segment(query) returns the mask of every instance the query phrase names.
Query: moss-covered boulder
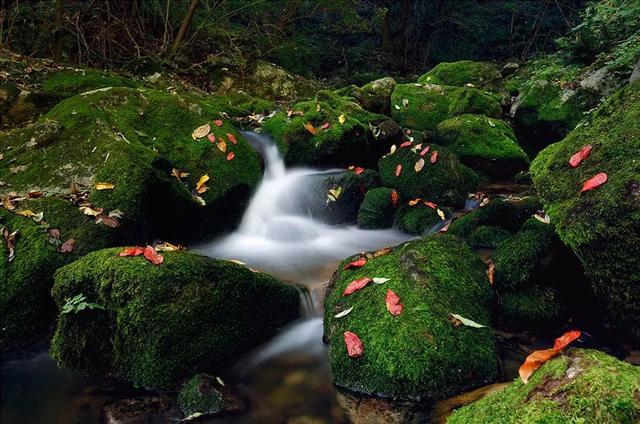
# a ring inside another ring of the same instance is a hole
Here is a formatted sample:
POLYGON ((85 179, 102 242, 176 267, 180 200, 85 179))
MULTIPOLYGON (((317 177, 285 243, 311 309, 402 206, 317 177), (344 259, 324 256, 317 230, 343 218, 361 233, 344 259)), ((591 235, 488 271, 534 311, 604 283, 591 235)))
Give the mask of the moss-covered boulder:
POLYGON ((628 424, 637 423, 640 418, 640 368, 624 362, 599 351, 583 349, 571 349, 559 357, 547 362, 533 374, 528 383, 524 384, 518 379, 503 390, 490 395, 456 411, 447 421, 448 424, 498 423, 511 424, 553 423, 562 424, 577 423, 628 424))
POLYGON ((336 93, 342 96, 352 97, 365 109, 372 112, 390 115, 391 111, 391 97, 396 85, 396 81, 390 77, 386 77, 369 82, 362 87, 350 86, 337 90, 336 93))
POLYGON ((187 417, 197 413, 205 415, 216 414, 223 412, 225 407, 223 395, 219 390, 222 386, 211 376, 204 374, 197 374, 185 383, 178 396, 178 404, 182 413, 187 417))
POLYGON ((0 194, 13 190, 22 193, 35 189, 53 193, 67 193, 74 190, 89 191, 88 199, 93 205, 107 211, 120 210, 123 215, 121 222, 125 228, 144 237, 183 239, 197 233, 206 234, 225 228, 237 221, 261 175, 260 158, 241 134, 237 132, 228 120, 221 118, 219 104, 208 99, 158 90, 122 88, 106 88, 65 99, 33 125, 1 135, 0 143, 4 148, 4 160, 12 166, 0 167, 0 180, 11 185, 0 189, 0 194), (224 153, 205 137, 194 140, 191 135, 195 128, 209 123, 217 142, 224 142, 226 149, 224 153), (197 181, 205 174, 210 179, 194 198, 197 181), (114 183, 113 189, 97 190, 96 183, 114 183), (218 119, 222 119, 220 128, 212 122, 218 119), (228 156, 232 151, 236 157, 228 156))
POLYGON ((35 339, 54 323, 55 309, 50 293, 55 270, 59 267, 74 260, 90 251, 112 245, 122 237, 118 229, 101 224, 96 224, 74 206, 62 199, 50 198, 43 198, 35 200, 20 202, 12 212, 0 208, 0 228, 5 228, 9 235, 17 230, 14 257, 10 262, 8 247, 4 238, 0 236, 0 318, 1 322, 0 343, 0 350, 4 351, 16 348, 35 339), (27 213, 42 214, 42 219, 26 217, 17 213, 27 213), (67 246, 72 246, 71 251, 66 248, 60 251, 65 242, 67 246))
POLYGON ((607 305, 614 324, 619 328, 640 337, 640 263, 637 259, 640 255, 640 162, 637 157, 640 146, 640 82, 635 82, 611 97, 591 115, 588 121, 573 131, 562 141, 548 147, 539 154, 532 164, 531 171, 534 183, 561 240, 574 251, 584 266, 585 274, 592 282, 596 295, 607 305), (605 184, 590 191, 579 193, 586 180, 601 172, 607 173, 608 179, 605 184), (588 158, 576 168, 571 168, 568 163, 569 158, 587 144, 591 144, 593 148, 588 158))
POLYGON ((568 310, 566 302, 562 297, 559 290, 555 288, 536 285, 528 288, 521 288, 503 293, 500 297, 500 308, 498 317, 501 327, 530 330, 535 329, 545 329, 562 327, 568 315, 568 310))
POLYGON ((502 75, 498 69, 494 64, 486 62, 478 62, 466 60, 455 62, 442 62, 437 65, 418 79, 418 83, 427 83, 462 87, 470 85, 489 91, 500 91, 503 87, 502 75))
POLYGON ((422 200, 437 203, 442 203, 449 206, 459 206, 463 204, 470 187, 467 181, 470 177, 468 172, 462 166, 456 156, 447 149, 435 144, 423 144, 399 148, 379 159, 378 166, 382 180, 384 186, 397 190, 400 195, 407 199, 421 198, 422 200), (425 162, 423 168, 416 172, 416 164, 422 160, 425 162), (423 156, 419 155, 429 146, 429 151, 423 156))
POLYGON ((184 252, 164 252, 164 263, 155 267, 143 257, 119 257, 120 248, 94 252, 58 270, 52 295, 60 311, 70 298, 82 293, 87 300, 104 308, 60 313, 51 346, 51 355, 59 365, 91 374, 116 376, 137 385, 152 388, 170 387, 195 373, 219 367, 228 359, 262 342, 299 315, 299 296, 297 290, 268 275, 256 272, 227 261, 216 260, 184 252))
POLYGON ((347 258, 338 268, 329 285, 325 302, 325 336, 329 343, 329 356, 334 384, 356 391, 403 398, 441 399, 491 381, 497 374, 497 361, 494 336, 490 328, 474 328, 462 325, 452 319, 450 314, 457 314, 481 324, 490 325, 490 315, 488 309, 492 295, 486 275, 486 268, 477 255, 459 238, 444 234, 439 234, 400 245, 385 255, 371 258, 363 268, 343 270, 343 266, 356 258, 347 258), (364 352, 362 356, 355 358, 348 356, 343 335, 346 331, 354 332, 362 341, 364 352), (373 278, 389 278, 383 285, 373 283, 346 297, 342 293, 352 281, 366 276, 373 278), (393 317, 385 306, 386 290, 392 290, 399 298, 404 307, 399 315, 393 317), (354 308, 347 315, 340 318, 334 316, 350 308, 354 308))
POLYGON ((404 232, 414 235, 422 235, 439 224, 444 224, 444 219, 451 214, 451 210, 447 208, 433 208, 421 202, 414 205, 406 205, 402 206, 397 210, 394 221, 394 227, 404 232), (438 214, 438 210, 443 214, 444 218, 438 214))
POLYGON ((404 127, 427 131, 433 131, 439 123, 453 116, 463 114, 483 114, 490 117, 499 118, 502 113, 500 102, 500 96, 488 93, 475 88, 446 86, 447 85, 423 84, 418 83, 414 84, 397 84, 391 98, 391 116, 399 124, 404 127))
POLYGON ((435 141, 444 146, 457 155, 461 162, 475 170, 482 171, 492 176, 512 176, 518 172, 529 168, 529 160, 526 154, 518 144, 512 129, 506 122, 481 115, 463 114, 443 121, 437 125, 435 132, 435 141))
POLYGON ((358 211, 357 219, 357 223, 360 228, 369 229, 379 229, 388 228, 392 226, 397 205, 392 201, 392 194, 395 190, 384 187, 378 187, 370 190, 366 193, 358 211))
POLYGON ((512 236, 513 234, 507 230, 499 226, 480 225, 472 231, 466 241, 473 247, 478 248, 496 248, 501 243, 512 236))

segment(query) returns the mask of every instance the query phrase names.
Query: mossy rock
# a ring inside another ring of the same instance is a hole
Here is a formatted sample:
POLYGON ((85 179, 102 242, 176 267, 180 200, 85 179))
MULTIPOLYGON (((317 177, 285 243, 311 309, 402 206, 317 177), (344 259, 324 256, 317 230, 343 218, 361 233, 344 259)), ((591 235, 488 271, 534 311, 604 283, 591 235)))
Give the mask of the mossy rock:
POLYGON ((640 162, 637 157, 640 146, 640 82, 635 82, 613 95, 591 115, 587 122, 574 130, 561 142, 551 145, 541 152, 532 163, 531 172, 534 183, 561 240, 576 253, 584 265, 585 275, 591 280, 596 294, 608 308, 614 324, 623 331, 627 331, 640 339, 640 263, 637 259, 640 255, 640 162), (570 167, 567 162, 572 155, 582 148, 586 143, 594 146, 588 159, 575 169, 570 167), (600 172, 607 172, 608 181, 598 188, 579 194, 583 183, 600 172))
POLYGON ((448 86, 444 85, 424 84, 397 84, 391 98, 391 116, 400 126, 426 131, 434 131, 439 123, 453 116, 463 114, 483 114, 490 117, 499 118, 502 114, 500 103, 500 97, 474 88, 448 86))
POLYGON ((490 395, 458 410, 447 420, 448 424, 498 423, 511 424, 523 424, 546 423, 568 424, 577 422, 607 424, 636 424, 640 418, 640 368, 621 361, 602 352, 584 349, 570 349, 559 357, 547 362, 533 374, 528 383, 524 384, 518 379, 501 391, 490 395))
POLYGON ((386 187, 378 187, 370 190, 366 193, 358 211, 357 219, 358 227, 366 229, 378 229, 389 228, 392 226, 396 209, 396 205, 394 205, 391 197, 394 190, 386 187))
POLYGON ((58 308, 62 309, 68 299, 82 293, 88 300, 106 308, 60 314, 51 346, 51 355, 59 365, 94 375, 114 376, 146 388, 166 388, 195 373, 219 367, 226 361, 266 340, 281 327, 299 317, 299 295, 297 290, 268 275, 252 271, 228 261, 216 260, 184 252, 164 252, 164 263, 155 267, 143 257, 119 257, 120 247, 94 252, 57 271, 52 294, 58 308))
POLYGON ((469 177, 469 173, 464 170, 456 156, 447 149, 435 144, 422 144, 419 149, 412 147, 398 148, 395 152, 383 156, 378 163, 383 185, 390 188, 396 189, 401 196, 407 199, 421 198, 422 200, 437 203, 442 203, 448 206, 461 206, 464 202, 470 185, 464 180, 469 177), (415 172, 415 165, 421 158, 425 161, 424 167, 419 172, 415 172), (429 151, 423 159, 419 153, 429 145, 429 151), (431 155, 437 152, 435 163, 431 163, 431 155), (400 175, 396 176, 397 165, 402 166, 400 175))
POLYGON ((495 249, 501 243, 509 238, 513 235, 510 231, 498 226, 479 225, 472 231, 467 240, 467 241, 472 247, 479 248, 491 248, 495 249))
POLYGON ((20 202, 15 212, 30 210, 36 213, 43 212, 43 220, 37 224, 31 219, 0 208, 0 227, 5 226, 10 233, 18 230, 15 246, 15 258, 8 263, 8 252, 4 239, 0 237, 0 299, 0 313, 1 321, 0 350, 4 351, 17 348, 40 337, 54 321, 55 310, 50 293, 56 269, 74 260, 90 251, 112 245, 122 237, 118 230, 89 221, 76 207, 64 200, 53 198, 44 198, 35 200, 20 202), (72 238, 75 242, 73 251, 68 253, 60 253, 59 245, 72 238), (54 229, 59 231, 58 239, 47 232, 54 229))
POLYGON ((567 307, 557 289, 549 287, 537 286, 527 288, 518 289, 501 294, 499 320, 503 325, 509 328, 520 329, 544 329, 560 327, 564 324, 568 314, 567 307))
MULTIPOLYGON (((443 220, 438 213, 438 208, 434 209, 421 202, 413 206, 404 205, 397 210, 394 221, 394 227, 404 232, 414 235, 422 235, 438 224, 442 224, 443 220)), ((440 211, 446 216, 450 216, 451 210, 447 208, 441 208, 440 211)))
POLYGON ((324 325, 325 336, 329 343, 329 357, 333 382, 339 386, 355 391, 402 398, 441 399, 491 381, 496 377, 498 367, 493 333, 490 328, 455 327, 449 315, 455 313, 485 325, 490 325, 490 315, 488 309, 492 295, 486 275, 486 268, 478 256, 459 238, 445 234, 439 234, 406 243, 395 248, 388 254, 370 259, 363 268, 344 270, 343 266, 356 258, 346 258, 334 275, 327 290, 324 325), (347 330, 359 335, 364 347, 364 354, 358 358, 349 358, 342 335, 347 330), (343 291, 354 280, 365 276, 390 278, 386 283, 379 285, 374 283, 348 296, 343 296, 343 291), (405 307, 399 316, 392 316, 385 307, 385 296, 388 289, 396 293, 405 307), (353 311, 341 318, 334 318, 336 314, 352 307, 353 311))
POLYGON ((206 138, 193 141, 191 134, 195 128, 220 118, 219 105, 206 99, 156 90, 121 88, 107 88, 69 98, 63 101, 32 126, 0 135, 0 144, 6 145, 5 160, 13 166, 0 168, 0 179, 10 184, 10 188, 21 193, 35 189, 53 193, 68 193, 73 185, 90 191, 89 199, 94 206, 110 211, 117 209, 123 212, 122 225, 142 238, 171 238, 176 241, 196 233, 207 234, 227 228, 237 222, 247 201, 261 177, 260 158, 249 144, 225 118, 221 127, 211 124, 215 138, 226 140, 227 152, 223 153, 206 138), (209 175, 208 190, 200 195, 207 206, 202 206, 192 195, 199 177, 209 175), (99 191, 92 188, 99 182, 115 183, 114 189, 99 191), (187 172, 188 176, 180 180, 171 175, 174 168, 187 172), (234 151, 234 160, 227 160, 227 154, 234 151), (235 136, 237 144, 230 142, 228 134, 235 136))
POLYGON ((435 132, 435 141, 444 146, 457 155, 461 162, 475 170, 482 171, 493 176, 512 176, 518 172, 527 169, 529 165, 529 160, 526 154, 518 144, 512 129, 506 122, 481 115, 464 114, 443 121, 437 125, 435 132))
POLYGON ((493 257, 495 268, 494 287, 499 291, 513 290, 530 287, 538 282, 540 277, 553 259, 558 241, 552 225, 539 222, 534 218, 530 218, 515 235, 504 241, 498 246, 493 257))
POLYGON ((376 113, 390 115, 391 111, 391 97, 396 85, 396 81, 390 77, 386 77, 369 82, 361 87, 353 86, 353 85, 336 90, 336 94, 347 97, 352 97, 366 110, 376 113))
POLYGON ((223 412, 225 407, 223 395, 218 389, 221 385, 212 377, 205 374, 197 374, 185 383, 178 396, 178 404, 182 413, 186 416, 190 416, 197 413, 205 415, 216 414, 223 412))
POLYGON ((512 233, 517 232, 525 221, 531 217, 534 213, 542 208, 542 203, 535 197, 529 196, 516 200, 496 198, 491 200, 488 204, 483 207, 476 208, 467 214, 454 220, 449 228, 449 232, 467 239, 478 226, 498 226, 512 233))
POLYGON ((482 89, 490 91, 499 91, 503 89, 503 82, 501 73, 494 64, 486 62, 478 62, 467 60, 453 62, 441 62, 428 72, 422 75, 418 80, 419 83, 427 83, 463 87, 469 84, 482 89))

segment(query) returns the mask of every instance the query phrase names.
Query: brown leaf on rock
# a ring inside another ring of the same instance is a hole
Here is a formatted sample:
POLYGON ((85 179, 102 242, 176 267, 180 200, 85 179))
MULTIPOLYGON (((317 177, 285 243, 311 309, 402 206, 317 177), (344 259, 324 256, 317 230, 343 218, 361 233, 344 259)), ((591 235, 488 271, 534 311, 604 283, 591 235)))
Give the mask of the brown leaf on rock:
POLYGON ((11 262, 15 256, 15 246, 19 230, 15 230, 14 232, 10 232, 9 228, 5 225, 2 230, 2 235, 6 245, 8 253, 7 258, 7 262, 11 262))
POLYGON ((75 248, 76 241, 72 238, 70 238, 61 245, 59 251, 62 253, 72 253, 75 248))
POLYGON ((556 356, 566 347, 581 336, 581 332, 577 330, 573 330, 565 333, 560 337, 555 340, 553 348, 541 350, 536 350, 529 355, 519 370, 519 374, 524 384, 526 384, 531 375, 543 364, 550 359, 556 356))
POLYGON ((316 130, 314 126, 309 122, 308 122, 304 124, 304 127, 310 134, 315 135, 316 135, 316 130))

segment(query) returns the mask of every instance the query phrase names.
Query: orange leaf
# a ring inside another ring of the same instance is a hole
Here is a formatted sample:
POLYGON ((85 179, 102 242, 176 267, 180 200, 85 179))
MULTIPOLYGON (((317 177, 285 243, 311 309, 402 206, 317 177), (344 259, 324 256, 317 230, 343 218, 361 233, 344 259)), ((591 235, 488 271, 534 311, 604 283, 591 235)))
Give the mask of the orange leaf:
POLYGON ((216 126, 218 127, 222 127, 223 123, 224 122, 220 119, 218 119, 213 121, 216 126))
POLYGON ((362 278, 352 281, 343 292, 343 296, 346 296, 351 294, 363 288, 373 281, 372 278, 368 277, 362 277, 362 278))
POLYGON ((492 285, 493 287, 494 281, 495 268, 495 264, 492 260, 489 264, 487 271, 487 275, 489 280, 490 285, 492 285))
POLYGON ((349 357, 353 358, 357 358, 363 355, 364 351, 363 345, 361 339, 354 333, 347 330, 344 334, 344 339, 347 351, 349 357))
POLYGON ((390 194, 390 197, 393 205, 395 206, 398 204, 399 200, 399 196, 397 192, 398 191, 393 190, 390 194))
POLYGON ((146 248, 134 246, 136 247, 126 247, 117 255, 121 257, 132 256, 138 256, 143 254, 145 249, 146 248))
POLYGON ((352 268, 358 268, 363 267, 366 263, 367 262, 366 258, 362 257, 361 258, 346 265, 345 265, 343 269, 346 270, 352 268))
POLYGON ((569 163, 570 167, 575 168, 580 165, 582 161, 587 159, 593 147, 593 146, 589 144, 583 147, 570 158, 569 163))
POLYGON ((221 138, 219 138, 216 144, 217 144, 217 148, 222 152, 226 152, 227 146, 226 142, 221 138))
POLYGON ((408 203, 409 206, 414 206, 422 200, 419 198, 415 198, 417 199, 410 200, 408 203))
POLYGON ((430 161, 432 164, 436 162, 437 161, 438 153, 439 152, 435 151, 431 154, 430 161))
POLYGON ((597 174, 591 178, 584 182, 583 186, 580 192, 580 193, 591 190, 598 187, 603 184, 608 180, 608 176, 606 173, 602 172, 597 174))
POLYGON ((400 301, 400 299, 392 290, 388 289, 386 295, 385 301, 387 309, 393 316, 397 316, 401 313, 403 309, 403 305, 400 301))
POLYGON ((237 144, 237 141, 234 135, 229 133, 226 133, 227 138, 234 144, 237 144))
POLYGON ((230 161, 234 159, 235 155, 235 153, 234 152, 230 152, 227 156, 227 161, 230 161))
POLYGON ((436 209, 437 207, 438 206, 434 203, 429 201, 426 201, 422 203, 426 204, 425 205, 433 209, 436 209))
POLYGON ((581 332, 577 330, 573 330, 565 333, 560 337, 555 340, 553 348, 556 349, 562 349, 581 336, 581 332))
POLYGON ((402 165, 400 164, 399 163, 396 167, 395 172, 395 176, 398 177, 400 176, 402 169, 402 165))
POLYGON ((313 135, 316 135, 316 130, 314 126, 309 122, 308 122, 304 124, 304 128, 310 133, 313 135))
POLYGON ((574 330, 565 333, 554 341, 554 348, 535 351, 528 355, 525 361, 519 370, 519 374, 524 384, 526 384, 531 375, 543 364, 550 359, 558 355, 562 349, 581 336, 581 331, 574 330))
POLYGON ((159 265, 162 264, 164 259, 162 255, 160 255, 152 246, 148 246, 144 249, 143 253, 145 258, 150 262, 155 265, 159 265))

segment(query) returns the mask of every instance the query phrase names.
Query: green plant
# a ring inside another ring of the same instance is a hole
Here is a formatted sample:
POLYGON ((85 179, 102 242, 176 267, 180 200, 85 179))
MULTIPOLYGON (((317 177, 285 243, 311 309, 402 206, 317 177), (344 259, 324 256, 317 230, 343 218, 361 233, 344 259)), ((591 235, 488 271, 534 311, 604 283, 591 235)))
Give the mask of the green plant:
POLYGON ((85 296, 81 293, 71 298, 65 298, 65 304, 62 309, 61 314, 67 314, 73 312, 77 313, 86 309, 86 308, 93 309, 100 309, 104 310, 105 308, 101 305, 95 303, 87 302, 85 296))

